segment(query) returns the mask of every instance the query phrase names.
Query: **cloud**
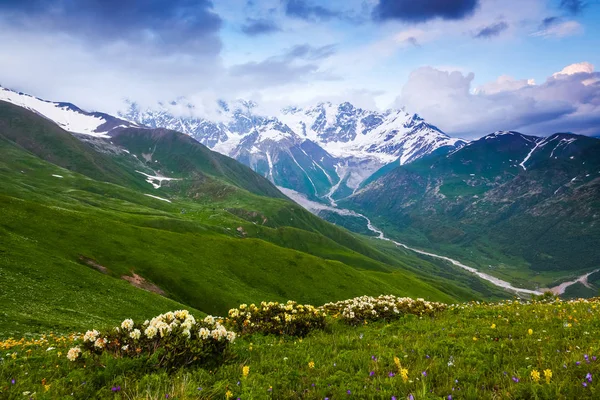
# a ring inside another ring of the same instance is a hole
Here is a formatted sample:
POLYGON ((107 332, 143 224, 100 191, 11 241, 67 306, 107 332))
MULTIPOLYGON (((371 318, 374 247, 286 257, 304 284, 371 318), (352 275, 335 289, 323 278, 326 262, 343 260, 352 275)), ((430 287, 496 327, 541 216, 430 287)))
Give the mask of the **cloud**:
POLYGON ((504 76, 493 82, 473 89, 472 85, 474 77, 474 73, 464 74, 456 71, 452 72, 441 71, 431 67, 422 67, 412 72, 400 95, 396 100, 396 107, 406 106, 409 110, 417 112, 427 120, 449 133, 466 137, 477 137, 495 130, 518 130, 526 133, 543 135, 561 131, 571 131, 583 134, 600 134, 600 73, 593 72, 592 64, 582 63, 567 67, 560 73, 549 77, 544 83, 537 85, 531 80, 517 80, 504 76))
POLYGON ((531 34, 531 36, 542 37, 546 38, 553 37, 559 38, 564 37, 580 34, 583 32, 583 26, 576 21, 570 21, 558 22, 554 20, 543 22, 547 20, 546 18, 542 23, 541 29, 531 34))
POLYGON ((96 44, 118 43, 124 41, 135 41, 138 46, 148 46, 164 52, 192 51, 207 54, 218 54, 222 45, 218 35, 222 22, 221 18, 212 11, 212 2, 208 0, 155 0, 150 2, 142 0, 130 0, 126 1, 110 0, 47 1, 41 0, 5 0, 0 2, 0 15, 3 23, 10 26, 46 34, 56 32, 82 37, 96 44))
POLYGON ((398 20, 408 22, 419 23, 438 18, 449 20, 459 20, 471 16, 479 5, 479 0, 379 0, 373 11, 373 18, 376 20, 398 20))
POLYGON ((255 36, 277 32, 281 31, 280 27, 275 21, 267 19, 261 19, 247 18, 245 24, 241 28, 242 32, 249 36, 255 36))
POLYGON ((507 23, 502 21, 485 27, 481 29, 472 36, 475 38, 489 38, 497 36, 504 31, 509 27, 507 23))
POLYGON ((306 81, 310 78, 312 80, 333 80, 338 78, 327 72, 320 71, 320 67, 316 62, 327 58, 336 53, 336 45, 329 45, 318 47, 314 47, 308 44, 292 46, 281 55, 271 57, 259 62, 253 61, 235 65, 229 68, 229 74, 234 77, 242 79, 251 86, 258 88, 265 85, 275 86, 306 81))
POLYGON ((319 5, 313 5, 310 1, 304 0, 283 0, 284 4, 285 14, 289 17, 297 18, 309 21, 317 21, 328 20, 342 15, 341 12, 319 5))
POLYGON ((561 0, 560 7, 561 8, 573 14, 578 14, 583 11, 583 9, 587 6, 587 2, 583 0, 561 0))

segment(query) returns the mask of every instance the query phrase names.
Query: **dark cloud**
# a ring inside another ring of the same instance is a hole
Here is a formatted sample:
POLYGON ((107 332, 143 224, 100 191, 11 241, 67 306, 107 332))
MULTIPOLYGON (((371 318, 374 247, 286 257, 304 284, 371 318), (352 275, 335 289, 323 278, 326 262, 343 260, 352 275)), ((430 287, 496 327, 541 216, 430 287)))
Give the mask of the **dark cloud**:
POLYGON ((438 18, 450 20, 457 20, 465 18, 473 14, 479 4, 479 0, 380 0, 373 11, 373 18, 376 20, 397 20, 418 23, 438 18))
POLYGON ((587 6, 587 2, 583 0, 561 0, 560 4, 560 8, 561 8, 573 14, 577 14, 581 12, 587 6))
POLYGON ((481 29, 472 36, 475 38, 489 38, 497 36, 502 32, 509 28, 506 22, 502 21, 485 27, 481 29))
POLYGON ((415 47, 420 47, 420 45, 416 37, 412 36, 406 39, 406 43, 407 42, 415 47))
POLYGON ((268 34, 281 31, 280 26, 272 20, 266 19, 261 19, 247 18, 245 23, 241 28, 244 33, 249 36, 256 36, 261 35, 268 34))
POLYGON ((293 61, 295 59, 302 59, 311 61, 315 61, 324 59, 329 57, 337 52, 336 45, 327 45, 319 47, 314 47, 308 44, 304 44, 302 45, 297 45, 289 49, 282 57, 285 60, 289 62, 293 61))
POLYGON ((543 19, 540 25, 540 29, 544 30, 560 22, 561 20, 561 18, 556 16, 552 16, 543 19))
POLYGON ((306 0, 283 0, 285 10, 285 14, 289 17, 297 18, 309 21, 322 20, 327 20, 342 16, 341 12, 319 5, 315 5, 306 0))
POLYGON ((295 46, 289 49, 281 55, 271 57, 259 62, 249 62, 232 66, 229 70, 230 75, 236 77, 252 81, 257 86, 268 84, 268 85, 273 86, 301 81, 307 78, 322 80, 332 80, 336 78, 327 73, 320 72, 320 68, 317 62, 333 55, 336 51, 335 45, 330 45, 319 47, 314 47, 307 44, 295 46))
POLYGON ((221 18, 212 11, 212 2, 208 0, 76 0, 55 1, 34 0, 1 0, 0 5, 0 15, 7 23, 27 29, 36 29, 48 32, 61 32, 99 42, 123 40, 135 40, 141 45, 152 45, 165 50, 178 51, 186 48, 193 51, 205 53, 219 53, 221 43, 217 35, 222 23, 221 18))

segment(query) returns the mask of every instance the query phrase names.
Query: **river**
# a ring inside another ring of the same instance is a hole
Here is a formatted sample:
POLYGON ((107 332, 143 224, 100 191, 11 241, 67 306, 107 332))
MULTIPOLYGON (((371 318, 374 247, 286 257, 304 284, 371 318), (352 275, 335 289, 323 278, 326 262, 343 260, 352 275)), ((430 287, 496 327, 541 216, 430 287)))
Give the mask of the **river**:
POLYGON ((310 200, 300 193, 290 189, 278 187, 283 193, 305 208, 309 211, 316 214, 320 211, 327 210, 342 215, 357 217, 365 219, 368 229, 376 234, 378 239, 388 241, 413 252, 449 262, 454 265, 472 273, 496 286, 521 295, 540 295, 549 290, 558 295, 563 294, 566 288, 577 283, 581 283, 588 287, 587 278, 592 274, 600 270, 596 270, 583 275, 572 281, 565 282, 555 287, 547 289, 534 290, 516 287, 505 281, 485 273, 481 272, 475 268, 466 265, 454 259, 414 248, 386 237, 382 231, 373 225, 369 218, 364 215, 351 210, 343 209, 327 205, 310 200))

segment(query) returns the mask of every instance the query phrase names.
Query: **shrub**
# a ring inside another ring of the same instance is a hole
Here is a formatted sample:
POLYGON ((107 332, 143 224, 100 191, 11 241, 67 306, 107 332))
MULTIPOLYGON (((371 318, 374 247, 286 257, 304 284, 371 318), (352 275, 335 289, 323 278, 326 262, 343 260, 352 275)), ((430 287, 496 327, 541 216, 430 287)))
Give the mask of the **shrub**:
POLYGON ((397 319, 406 314, 421 315, 432 315, 447 308, 444 303, 431 302, 420 299, 402 298, 390 295, 376 297, 364 296, 348 300, 325 304, 320 308, 325 312, 350 324, 355 325, 368 321, 387 320, 397 319))
MULTIPOLYGON (((83 346, 89 353, 96 354, 109 353, 116 357, 148 357, 152 366, 157 368, 164 367, 178 367, 204 363, 210 361, 219 360, 229 344, 235 340, 236 335, 233 331, 229 331, 220 323, 223 321, 210 316, 199 322, 186 310, 178 311, 165 313, 139 324, 130 319, 124 320, 121 325, 107 332, 100 332, 96 330, 87 331, 83 337, 83 346)), ((80 356, 79 348, 74 348, 69 351, 70 359, 75 362, 80 356)))
POLYGON ((303 305, 292 301, 286 303, 270 302, 261 302, 260 306, 242 304, 238 308, 229 310, 227 321, 228 324, 241 334, 249 334, 256 333, 297 336, 304 336, 314 329, 322 329, 325 325, 326 313, 311 305, 303 305))

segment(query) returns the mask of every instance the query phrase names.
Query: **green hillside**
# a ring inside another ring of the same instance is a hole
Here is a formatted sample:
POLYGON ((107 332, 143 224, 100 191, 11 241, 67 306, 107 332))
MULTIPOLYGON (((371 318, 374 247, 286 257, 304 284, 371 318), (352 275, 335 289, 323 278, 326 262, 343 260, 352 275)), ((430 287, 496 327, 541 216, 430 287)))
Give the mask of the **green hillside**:
POLYGON ((19 130, 13 133, 11 123, 4 123, 0 132, 0 258, 0 287, 11 288, 0 293, 0 332, 2 336, 42 331, 49 328, 61 331, 80 329, 93 322, 114 323, 126 314, 143 318, 169 308, 189 307, 212 314, 223 314, 234 305, 266 299, 283 301, 292 298, 316 304, 364 294, 392 293, 448 302, 466 299, 501 298, 508 294, 454 268, 354 234, 321 220, 275 191, 272 197, 260 196, 275 190, 270 183, 234 161, 203 149, 197 143, 191 151, 182 145, 187 140, 175 132, 146 130, 126 131, 110 141, 128 146, 129 153, 112 148, 110 143, 83 143, 34 114, 0 102, 0 112, 19 114, 19 130), (140 161, 151 143, 163 175, 179 179, 156 189, 137 170, 157 173, 154 161, 140 161), (130 285, 127 280, 137 280, 137 285, 160 292, 163 296, 130 285), (165 141, 171 145, 176 157, 160 150, 165 141))
POLYGON ((600 215, 600 140, 571 134, 556 134, 546 138, 537 138, 513 132, 487 135, 450 154, 431 157, 389 170, 351 197, 340 202, 340 206, 356 209, 372 217, 375 223, 389 235, 417 247, 430 249, 468 263, 506 280, 531 287, 549 287, 559 282, 600 267, 600 249, 597 245, 600 234, 600 225, 596 222, 600 215))

